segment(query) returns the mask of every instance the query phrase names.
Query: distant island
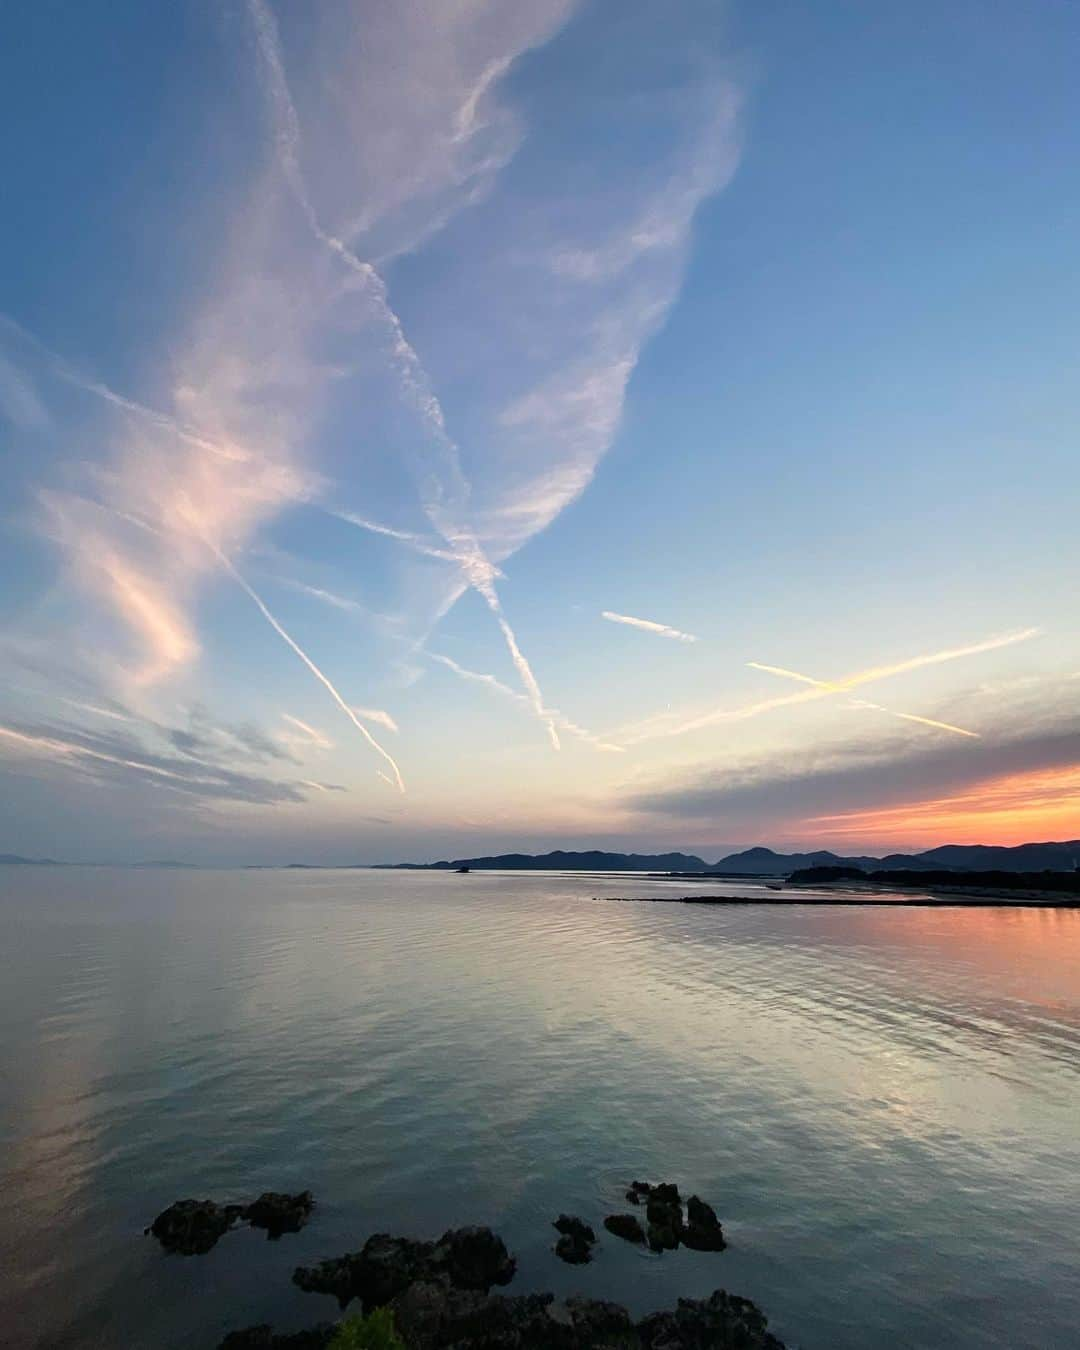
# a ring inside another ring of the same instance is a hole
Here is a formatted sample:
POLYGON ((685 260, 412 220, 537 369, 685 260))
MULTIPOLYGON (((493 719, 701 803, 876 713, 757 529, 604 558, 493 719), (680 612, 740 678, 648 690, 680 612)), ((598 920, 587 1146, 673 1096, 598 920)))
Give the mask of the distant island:
POLYGON ((736 876, 784 877, 810 868, 845 868, 860 873, 900 870, 926 872, 1000 871, 1021 873, 1074 872, 1080 869, 1080 840, 1056 842, 1028 843, 1011 847, 982 845, 946 845, 915 854, 890 854, 883 857, 837 855, 829 851, 783 854, 761 846, 728 855, 712 865, 694 855, 678 852, 659 854, 620 853, 597 850, 574 852, 559 850, 539 855, 516 853, 444 860, 426 864, 406 863, 375 865, 395 870, 647 871, 707 877, 736 876))

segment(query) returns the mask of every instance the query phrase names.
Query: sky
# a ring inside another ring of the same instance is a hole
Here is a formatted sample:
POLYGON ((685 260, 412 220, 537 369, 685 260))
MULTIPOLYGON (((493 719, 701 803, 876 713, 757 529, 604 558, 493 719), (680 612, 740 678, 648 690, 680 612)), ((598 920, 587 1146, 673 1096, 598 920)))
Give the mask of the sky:
POLYGON ((722 852, 754 844, 860 853, 1080 836, 1078 322, 1080 11, 1058 0, 889 4, 614 0, 193 0, 72 7, 11 0, 0 57, 5 206, 0 226, 0 851, 81 861, 381 862, 560 847, 722 852))

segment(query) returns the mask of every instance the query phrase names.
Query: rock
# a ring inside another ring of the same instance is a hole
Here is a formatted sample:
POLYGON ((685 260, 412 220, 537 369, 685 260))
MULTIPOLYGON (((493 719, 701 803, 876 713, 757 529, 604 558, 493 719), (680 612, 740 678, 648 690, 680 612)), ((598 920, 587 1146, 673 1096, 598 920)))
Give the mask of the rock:
POLYGON ((365 1312, 390 1302, 414 1282, 432 1275, 434 1244, 393 1237, 380 1232, 369 1238, 361 1251, 326 1260, 312 1268, 299 1267, 293 1272, 293 1282, 304 1291, 330 1294, 337 1299, 343 1309, 352 1299, 360 1299, 365 1312))
POLYGON ((211 1200, 184 1199, 176 1202, 160 1213, 146 1231, 156 1237, 165 1250, 185 1255, 204 1254, 212 1249, 223 1235, 242 1217, 244 1207, 237 1205, 220 1205, 211 1200))
POLYGON ((649 1197, 661 1202, 676 1205, 680 1203, 680 1197, 677 1185, 673 1183, 661 1183, 650 1188, 649 1197))
POLYGON ((478 1291, 456 1290, 443 1281, 414 1283, 392 1306, 398 1333, 410 1350, 540 1350, 574 1350, 581 1344, 571 1326, 550 1317, 552 1294, 537 1294, 513 1297, 484 1294, 478 1291))
POLYGON ((637 1324, 642 1350, 705 1350, 709 1347, 723 1347, 732 1350, 784 1350, 783 1344, 767 1331, 767 1319, 751 1301, 717 1290, 706 1300, 679 1299, 676 1310, 654 1313, 637 1324))
POLYGON ((638 1340, 630 1316, 626 1309, 618 1304, 575 1296, 566 1300, 566 1309, 580 1346, 617 1346, 622 1347, 637 1346, 638 1340))
POLYGON ((471 1227, 446 1231, 436 1244, 381 1234, 371 1236, 359 1253, 348 1253, 310 1268, 299 1267, 292 1279, 304 1291, 332 1294, 342 1307, 355 1298, 360 1299, 365 1312, 391 1302, 414 1283, 443 1281, 455 1289, 487 1292, 493 1285, 510 1283, 517 1265, 502 1241, 489 1228, 471 1227))
POLYGON ((284 1232, 298 1232, 306 1223, 314 1207, 314 1201, 311 1191, 305 1191, 295 1194, 265 1192, 244 1211, 243 1217, 251 1226, 267 1230, 268 1239, 278 1239, 284 1232))
POLYGON ((591 1260, 591 1249, 596 1240, 596 1235, 592 1227, 576 1217, 561 1214, 552 1226, 563 1235, 556 1244, 554 1253, 569 1264, 584 1264, 591 1260))
POLYGON ((619 1214, 606 1217, 603 1222, 605 1227, 610 1233, 627 1241, 643 1245, 645 1241, 645 1232, 636 1216, 629 1214, 619 1214))
POLYGON ((320 1324, 315 1327, 295 1333, 274 1334, 270 1325, 263 1324, 229 1333, 219 1344, 218 1350, 326 1350, 337 1331, 332 1324, 320 1324))
POLYGON ((625 1198, 631 1203, 637 1205, 641 1203, 641 1194, 632 1188, 625 1191, 625 1198))
POLYGON ((516 1261, 508 1252, 502 1240, 487 1227, 467 1227, 445 1232, 434 1247, 434 1260, 437 1268, 446 1274, 453 1286, 459 1289, 487 1291, 494 1285, 506 1285, 512 1280, 516 1269, 516 1261))
POLYGON ((648 1239, 652 1251, 672 1250, 678 1247, 682 1226, 682 1211, 675 1186, 664 1185, 653 1188, 648 1197, 646 1211, 648 1222, 648 1239))
POLYGON ((723 1251, 726 1245, 721 1225, 712 1207, 697 1197, 692 1195, 687 1202, 687 1220, 681 1234, 681 1240, 686 1247, 701 1251, 723 1251))

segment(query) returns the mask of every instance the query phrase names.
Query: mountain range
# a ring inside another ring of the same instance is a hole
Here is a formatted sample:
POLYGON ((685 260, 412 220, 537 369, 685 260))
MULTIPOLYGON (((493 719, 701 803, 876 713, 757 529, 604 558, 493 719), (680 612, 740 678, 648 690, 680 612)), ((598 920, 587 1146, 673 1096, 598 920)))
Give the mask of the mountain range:
POLYGON ((894 853, 883 857, 838 855, 826 850, 798 853, 780 853, 762 846, 730 854, 711 864, 694 855, 679 852, 660 854, 630 854, 593 850, 575 853, 559 850, 540 855, 514 853, 440 861, 428 864, 401 864, 385 865, 399 869, 426 870, 513 870, 658 871, 708 875, 785 875, 797 869, 828 866, 856 867, 868 871, 885 869, 982 871, 999 870, 1022 872, 1051 871, 1071 872, 1080 868, 1080 840, 1031 843, 1016 846, 946 845, 914 854, 894 853))

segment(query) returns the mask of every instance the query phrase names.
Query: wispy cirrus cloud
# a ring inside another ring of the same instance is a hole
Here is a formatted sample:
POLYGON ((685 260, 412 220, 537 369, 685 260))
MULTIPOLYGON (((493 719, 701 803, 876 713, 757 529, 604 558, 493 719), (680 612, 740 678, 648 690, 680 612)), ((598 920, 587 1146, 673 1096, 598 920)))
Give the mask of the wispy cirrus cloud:
POLYGON ((660 636, 686 643, 694 643, 699 640, 696 636, 673 627, 653 621, 605 610, 601 612, 601 617, 611 622, 632 627, 660 636))
POLYGON ((280 716, 300 733, 304 742, 312 744, 323 751, 333 749, 334 744, 323 732, 291 714, 283 712, 280 716))
POLYGON ((150 748, 139 738, 131 734, 88 731, 84 729, 46 723, 20 725, 0 724, 0 756, 10 769, 18 767, 20 761, 43 761, 76 770, 89 780, 131 788, 155 788, 203 803, 239 802, 254 805, 271 805, 304 802, 303 783, 271 778, 261 774, 243 771, 193 753, 173 754, 150 748))
MULTIPOLYGON (((419 630, 440 620, 469 585, 484 599, 510 654, 528 704, 556 746, 565 727, 549 709, 533 662, 497 588, 503 563, 583 492, 618 431, 628 384, 646 341, 660 328, 682 282, 696 211, 728 181, 738 159, 738 88, 715 56, 657 17, 655 41, 671 43, 672 78, 639 95, 633 68, 584 91, 552 120, 514 80, 521 56, 540 51, 580 7, 572 0, 432 8, 419 0, 378 9, 347 3, 319 10, 289 58, 295 15, 249 0, 270 133, 253 157, 250 179, 216 202, 229 234, 190 316, 144 357, 146 397, 133 397, 5 327, 2 357, 13 369, 15 420, 43 426, 25 395, 31 389, 55 442, 94 446, 88 463, 45 484, 40 494, 42 530, 58 547, 75 618, 68 647, 103 652, 98 690, 148 699, 194 670, 206 647, 243 638, 230 626, 211 634, 199 619, 199 598, 214 578, 230 577, 354 723, 362 723, 313 648, 305 651, 230 562, 292 508, 318 500, 369 530, 388 535, 447 571, 440 596, 409 618, 419 630), (441 231, 455 231, 439 274, 419 304, 391 305, 394 260, 441 231), (393 525, 406 481, 429 528, 409 532, 393 525), (606 138, 620 149, 599 165, 582 147, 606 138), (504 166, 528 154, 527 173, 508 183, 504 166), (369 493, 376 479, 393 505, 369 493)), ((313 600, 344 599, 347 586, 309 588, 313 600)), ((627 45, 627 61, 652 58, 648 43, 627 45)))

